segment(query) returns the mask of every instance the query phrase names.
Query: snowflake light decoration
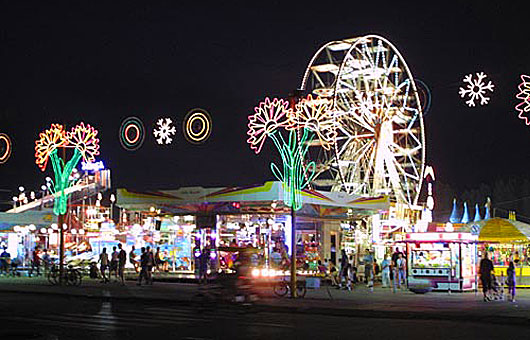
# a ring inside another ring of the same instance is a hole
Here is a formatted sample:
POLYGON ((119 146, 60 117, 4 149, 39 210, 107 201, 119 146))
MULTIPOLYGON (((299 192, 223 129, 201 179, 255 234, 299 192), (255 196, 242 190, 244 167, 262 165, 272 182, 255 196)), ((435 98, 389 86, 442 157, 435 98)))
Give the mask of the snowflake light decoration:
POLYGON ((465 76, 463 80, 464 83, 467 84, 465 88, 460 86, 459 91, 459 95, 463 98, 467 96, 470 98, 465 102, 469 107, 473 107, 476 105, 475 101, 480 100, 480 105, 486 105, 491 98, 485 96, 488 91, 493 92, 494 84, 490 81, 486 84, 483 80, 488 76, 483 72, 476 72, 476 78, 473 79, 473 75, 471 74, 465 76))
POLYGON ((518 117, 523 120, 524 120, 526 125, 530 125, 530 76, 525 75, 521 75, 521 79, 522 81, 518 88, 520 92, 515 97, 522 100, 515 108, 519 113, 518 117))
POLYGON ((171 144, 173 140, 171 136, 176 134, 176 128, 173 124, 172 120, 169 118, 160 118, 157 122, 156 126, 153 131, 153 135, 157 138, 156 140, 158 144, 162 145, 163 144, 171 144))

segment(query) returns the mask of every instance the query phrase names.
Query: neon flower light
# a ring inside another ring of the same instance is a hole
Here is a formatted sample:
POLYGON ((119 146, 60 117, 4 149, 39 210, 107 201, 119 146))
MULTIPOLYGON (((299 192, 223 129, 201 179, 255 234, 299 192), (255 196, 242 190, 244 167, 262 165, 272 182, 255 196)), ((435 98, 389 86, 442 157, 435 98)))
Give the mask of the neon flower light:
POLYGON ((331 111, 332 102, 328 99, 320 98, 313 99, 311 94, 305 99, 301 100, 296 106, 296 111, 290 111, 288 114, 289 121, 291 126, 297 126, 299 125, 315 133, 320 141, 320 145, 326 150, 330 150, 332 144, 334 143, 337 133, 334 127, 334 120, 331 111))
POLYGON ((485 97, 486 91, 493 92, 494 84, 490 81, 486 84, 483 79, 487 77, 485 73, 481 72, 476 73, 476 78, 472 79, 473 75, 471 74, 465 76, 463 80, 466 85, 466 88, 460 87, 458 92, 463 99, 466 95, 470 98, 465 103, 470 107, 475 107, 475 100, 480 100, 480 105, 486 105, 490 99, 490 97, 485 97))
POLYGON ((2 164, 6 163, 9 158, 10 158, 12 150, 12 145, 11 140, 8 135, 4 133, 0 133, 0 164, 2 164))
POLYGON ((525 75, 521 75, 521 79, 522 81, 518 88, 520 92, 516 96, 517 99, 521 99, 523 101, 518 104, 515 108, 519 113, 518 117, 523 120, 524 120, 526 125, 530 125, 530 116, 529 118, 530 112, 530 76, 525 75))
POLYGON ((99 154, 99 139, 97 138, 98 131, 89 125, 82 123, 73 128, 69 133, 65 131, 63 125, 57 124, 52 124, 50 128, 39 134, 39 138, 35 143, 35 151, 36 163, 43 172, 46 168, 49 159, 51 160, 55 181, 51 181, 50 189, 55 198, 54 207, 54 214, 59 215, 66 213, 68 196, 64 191, 74 183, 70 179, 71 172, 77 165, 82 157, 85 162, 91 162, 95 160, 95 156, 99 154), (57 149, 61 147, 74 149, 74 153, 71 159, 66 163, 57 154, 57 149))
POLYGON ((284 193, 284 203, 298 211, 302 206, 302 191, 311 181, 315 175, 316 165, 314 161, 305 164, 304 160, 313 139, 317 134, 323 147, 329 147, 333 142, 332 134, 328 131, 332 125, 329 118, 328 103, 318 98, 314 99, 310 96, 296 106, 296 113, 289 109, 289 103, 282 99, 272 99, 266 98, 255 110, 255 114, 249 116, 248 133, 249 137, 247 141, 256 154, 260 152, 266 139, 270 137, 281 156, 283 165, 281 169, 275 164, 271 162, 271 169, 275 177, 282 182, 284 193), (297 133, 298 129, 303 130, 300 137, 297 133))
POLYGON ((260 153, 267 136, 270 136, 279 128, 288 126, 287 114, 289 111, 289 103, 282 99, 274 98, 272 103, 268 97, 259 106, 255 108, 255 114, 249 116, 249 123, 248 125, 249 129, 247 133, 250 136, 247 141, 256 154, 260 153))

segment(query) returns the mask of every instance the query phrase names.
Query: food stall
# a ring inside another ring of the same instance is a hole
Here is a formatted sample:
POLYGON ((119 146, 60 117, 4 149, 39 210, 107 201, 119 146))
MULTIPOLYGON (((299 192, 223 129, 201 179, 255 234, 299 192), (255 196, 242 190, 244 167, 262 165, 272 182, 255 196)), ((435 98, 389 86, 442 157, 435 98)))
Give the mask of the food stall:
POLYGON ((477 260, 476 256, 477 236, 466 232, 425 232, 423 233, 407 233, 405 238, 407 259, 408 285, 412 291, 422 289, 444 291, 463 291, 476 289, 476 273, 477 260))
POLYGON ((506 271, 508 267, 509 260, 513 259, 516 269, 516 278, 518 287, 530 287, 530 225, 522 222, 508 219, 498 218, 493 218, 471 223, 465 226, 469 231, 478 235, 478 255, 480 259, 486 250, 494 265, 494 272, 497 277, 506 277, 506 271))

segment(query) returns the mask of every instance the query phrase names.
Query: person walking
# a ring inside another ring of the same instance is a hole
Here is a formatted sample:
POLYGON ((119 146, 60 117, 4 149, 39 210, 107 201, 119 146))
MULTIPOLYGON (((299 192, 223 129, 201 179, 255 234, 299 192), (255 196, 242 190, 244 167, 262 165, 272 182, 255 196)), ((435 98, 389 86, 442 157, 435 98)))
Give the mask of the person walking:
POLYGON ((366 252, 363 259, 364 265, 365 277, 365 281, 367 285, 367 287, 373 287, 374 276, 373 269, 373 257, 369 249, 365 249, 366 252))
POLYGON ((146 279, 147 265, 147 260, 146 249, 143 247, 141 247, 140 264, 140 272, 139 272, 137 285, 141 285, 142 281, 142 279, 146 279))
POLYGON ((150 247, 148 246, 147 245, 146 252, 146 258, 147 256, 146 263, 146 278, 147 284, 152 285, 153 283, 152 271, 155 264, 155 261, 153 253, 150 247))
POLYGON ((203 283, 207 283, 207 273, 209 257, 210 257, 209 250, 206 248, 204 248, 201 253, 199 257, 199 284, 203 283))
POLYGON ((122 245, 120 242, 118 245, 119 250, 118 255, 118 275, 120 282, 122 286, 125 285, 124 280, 124 272, 126 261, 127 256, 125 250, 122 249, 122 245))
POLYGON ((397 278, 398 282, 398 286, 401 290, 402 286, 406 286, 406 270, 407 266, 405 258, 404 258, 402 253, 399 253, 397 262, 396 267, 397 265, 397 272, 398 274, 397 278))
POLYGON ((42 261, 44 266, 44 272, 46 276, 48 272, 49 272, 51 263, 51 258, 47 251, 47 249, 44 249, 42 257, 42 261))
POLYGON ((347 282, 348 278, 348 264, 349 266, 347 254, 344 249, 341 249, 340 269, 339 278, 339 288, 343 288, 342 287, 343 280, 347 282))
POLYGON ((509 265, 507 271, 507 279, 508 291, 510 298, 510 302, 515 302, 516 288, 516 277, 515 266, 514 261, 510 260, 509 265))
POLYGON ((11 262, 11 256, 7 251, 7 247, 5 247, 4 246, 3 251, 0 255, 0 274, 4 272, 7 277, 9 275, 11 262))
MULTIPOLYGON (((102 278, 102 283, 106 283, 109 282, 109 278, 107 278, 106 273, 105 275, 106 270, 109 265, 109 260, 107 252, 106 254, 106 249, 105 246, 102 250, 102 252, 99 257, 98 263, 100 264, 100 270, 102 278)), ((110 272, 109 275, 110 277, 110 272)))
POLYGON ((111 277, 113 272, 116 281, 118 277, 118 252, 116 246, 114 246, 111 255, 110 265, 109 274, 109 280, 111 277))
POLYGON ((481 259, 479 266, 479 274, 482 285, 483 293, 483 298, 485 302, 490 301, 488 294, 489 291, 492 287, 491 283, 492 275, 494 268, 492 261, 488 257, 488 252, 485 250, 483 259, 481 259))
POLYGON ((391 262, 388 256, 386 254, 385 257, 381 264, 382 270, 382 287, 385 288, 390 287, 390 276, 391 262))
POLYGON ((31 263, 31 267, 30 274, 29 276, 33 276, 34 271, 36 271, 36 276, 40 276, 40 270, 41 260, 39 254, 39 248, 37 247, 35 247, 32 253, 31 263))
POLYGON ((133 245, 130 252, 129 253, 129 261, 133 266, 134 269, 137 274, 139 273, 139 264, 137 260, 136 261, 135 246, 133 245))

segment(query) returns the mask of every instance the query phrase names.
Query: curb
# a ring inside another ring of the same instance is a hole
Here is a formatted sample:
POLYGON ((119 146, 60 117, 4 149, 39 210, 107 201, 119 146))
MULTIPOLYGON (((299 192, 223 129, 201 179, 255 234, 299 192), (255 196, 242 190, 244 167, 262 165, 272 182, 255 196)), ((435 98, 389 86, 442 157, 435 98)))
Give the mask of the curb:
MULTIPOLYGON (((404 311, 395 311, 360 309, 334 308, 324 307, 277 306, 268 304, 256 303, 251 308, 256 312, 264 312, 290 314, 291 313, 311 315, 322 315, 340 317, 392 319, 399 320, 409 320, 413 319, 422 320, 455 321, 460 322, 483 323, 522 326, 530 326, 530 318, 524 317, 518 317, 487 315, 480 315, 469 313, 439 312, 441 313, 404 311)), ((1 287, 0 293, 10 293, 40 295, 78 297, 82 298, 104 300, 104 301, 113 300, 136 302, 139 300, 145 300, 156 303, 166 303, 170 302, 177 303, 182 306, 196 306, 199 304, 195 301, 169 297, 165 298, 158 297, 138 296, 106 296, 99 294, 44 291, 29 291, 14 289, 8 289, 1 287)), ((234 305, 219 302, 218 306, 229 307, 234 307, 234 305)))

